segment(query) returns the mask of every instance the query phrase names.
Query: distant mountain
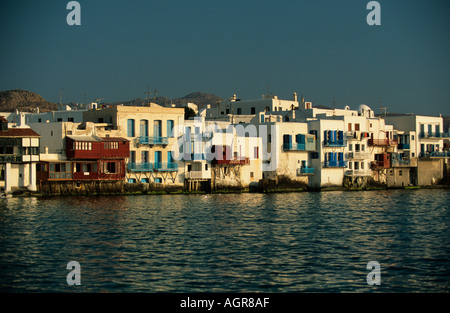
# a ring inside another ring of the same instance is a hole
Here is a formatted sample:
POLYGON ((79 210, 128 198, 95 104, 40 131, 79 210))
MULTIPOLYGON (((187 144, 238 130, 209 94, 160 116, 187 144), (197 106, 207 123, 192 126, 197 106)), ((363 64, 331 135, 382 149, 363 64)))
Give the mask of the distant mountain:
POLYGON ((45 112, 55 110, 57 110, 57 104, 46 101, 44 98, 37 94, 32 92, 18 89, 19 90, 12 90, 4 91, 0 92, 0 112, 13 112, 17 109, 22 112, 35 112, 37 106, 41 112, 45 112))
POLYGON ((108 105, 115 105, 122 104, 128 106, 144 106, 149 101, 158 104, 162 106, 170 106, 174 104, 178 107, 184 104, 189 103, 193 103, 198 105, 199 109, 205 108, 207 104, 211 104, 213 108, 218 102, 222 100, 221 98, 213 94, 206 93, 200 92, 193 92, 183 97, 174 99, 170 99, 166 97, 155 97, 148 99, 137 98, 132 100, 119 102, 109 103, 102 103, 108 105))
POLYGON ((198 105, 199 109, 205 108, 207 104, 211 104, 211 106, 214 106, 219 102, 223 100, 219 97, 215 95, 207 93, 197 92, 193 92, 181 98, 175 99, 172 102, 175 104, 193 103, 197 105, 198 105))

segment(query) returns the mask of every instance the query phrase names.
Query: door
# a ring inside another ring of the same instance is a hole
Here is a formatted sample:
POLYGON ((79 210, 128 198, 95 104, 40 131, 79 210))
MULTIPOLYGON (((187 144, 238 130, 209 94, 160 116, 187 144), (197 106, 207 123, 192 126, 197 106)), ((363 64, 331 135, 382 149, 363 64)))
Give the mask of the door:
POLYGON ((160 169, 162 166, 162 152, 160 151, 155 151, 154 156, 154 158, 155 168, 160 169))
POLYGON ((148 120, 140 120, 140 136, 143 137, 148 137, 148 120))
POLYGON ((153 136, 156 137, 162 137, 161 120, 156 120, 154 121, 153 136))

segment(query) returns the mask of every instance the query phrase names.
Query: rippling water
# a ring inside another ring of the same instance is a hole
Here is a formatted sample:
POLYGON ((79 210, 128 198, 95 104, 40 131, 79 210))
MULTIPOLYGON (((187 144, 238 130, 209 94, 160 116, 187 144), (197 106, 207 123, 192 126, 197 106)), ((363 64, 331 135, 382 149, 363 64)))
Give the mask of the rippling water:
POLYGON ((450 277, 450 192, 443 190, 389 190, 389 191, 265 194, 233 194, 144 196, 28 198, 0 199, 0 291, 5 292, 301 292, 448 292, 450 277), (81 264, 81 286, 67 286, 67 262, 75 260, 81 264), (370 271, 365 268, 371 260, 381 264, 381 286, 369 286, 365 280, 370 271))

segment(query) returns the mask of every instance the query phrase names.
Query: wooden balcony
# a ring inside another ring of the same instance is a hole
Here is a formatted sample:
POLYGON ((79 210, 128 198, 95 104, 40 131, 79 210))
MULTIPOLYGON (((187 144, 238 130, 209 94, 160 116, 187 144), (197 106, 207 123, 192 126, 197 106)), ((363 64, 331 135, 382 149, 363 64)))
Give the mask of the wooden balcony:
POLYGON ((248 165, 250 164, 250 160, 248 157, 242 158, 238 158, 236 157, 232 159, 216 160, 215 158, 212 162, 212 164, 216 164, 231 165, 248 165))
POLYGON ((394 146, 398 144, 398 140, 396 139, 369 139, 368 142, 369 146, 394 146))

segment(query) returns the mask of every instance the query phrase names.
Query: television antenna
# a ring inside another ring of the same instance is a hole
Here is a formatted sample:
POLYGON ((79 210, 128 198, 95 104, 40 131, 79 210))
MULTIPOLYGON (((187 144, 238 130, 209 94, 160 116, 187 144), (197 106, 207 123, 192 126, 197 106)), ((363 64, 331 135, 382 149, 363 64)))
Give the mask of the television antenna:
POLYGON ((387 111, 388 107, 383 107, 383 102, 381 96, 380 99, 380 116, 383 117, 384 115, 384 118, 387 114, 387 111))

